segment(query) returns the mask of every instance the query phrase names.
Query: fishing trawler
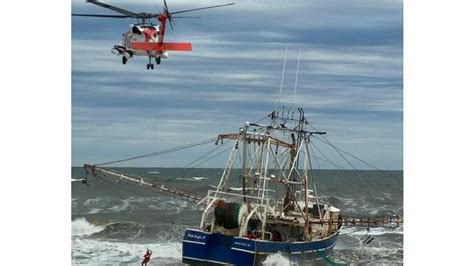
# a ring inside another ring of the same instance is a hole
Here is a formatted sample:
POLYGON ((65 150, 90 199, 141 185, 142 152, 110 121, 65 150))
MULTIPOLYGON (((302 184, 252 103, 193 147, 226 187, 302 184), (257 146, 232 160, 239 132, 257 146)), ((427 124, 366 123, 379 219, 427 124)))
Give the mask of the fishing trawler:
POLYGON ((316 261, 326 257, 334 246, 343 225, 343 219, 338 208, 322 201, 317 192, 316 178, 313 174, 311 159, 315 157, 312 152, 311 137, 326 134, 315 130, 311 131, 307 129, 309 123, 302 108, 297 108, 297 113, 283 108, 270 113, 265 124, 245 122, 236 133, 219 134, 215 140, 216 146, 225 141, 231 141, 232 145, 228 159, 218 184, 203 197, 182 190, 170 188, 165 183, 147 182, 143 179, 121 173, 95 165, 84 165, 85 169, 93 175, 102 174, 152 187, 166 193, 181 197, 203 206, 199 228, 189 228, 184 232, 182 252, 182 262, 193 265, 208 264, 259 265, 270 254, 280 253, 291 257, 294 262, 316 261), (237 159, 241 167, 235 167, 237 159))
POLYGON ((261 264, 269 254, 280 253, 291 255, 301 262, 321 259, 321 254, 327 254, 334 246, 342 226, 340 210, 329 204, 320 201, 311 171, 310 141, 312 136, 326 133, 317 131, 308 131, 305 126, 310 123, 306 120, 303 109, 298 108, 297 119, 294 118, 294 112, 275 111, 269 114, 269 124, 246 123, 235 133, 218 135, 217 141, 228 139, 235 141, 218 185, 215 190, 210 190, 202 200, 205 206, 199 228, 186 230, 183 241, 183 262, 191 264, 207 263, 245 265, 261 264), (232 178, 242 185, 242 193, 228 192, 232 178), (235 175, 233 167, 238 157, 242 157, 242 169, 235 175))

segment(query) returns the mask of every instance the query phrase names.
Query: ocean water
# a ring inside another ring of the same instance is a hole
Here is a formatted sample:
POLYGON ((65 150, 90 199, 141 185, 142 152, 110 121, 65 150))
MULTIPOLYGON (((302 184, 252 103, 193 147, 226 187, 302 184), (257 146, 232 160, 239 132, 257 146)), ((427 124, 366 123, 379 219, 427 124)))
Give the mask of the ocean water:
MULTIPOLYGON (((184 265, 181 261, 181 242, 184 231, 187 227, 198 227, 201 211, 195 204, 161 194, 153 190, 133 184, 118 183, 112 179, 89 177, 87 186, 79 182, 84 175, 84 170, 80 167, 72 167, 72 194, 71 202, 72 210, 71 225, 72 265, 139 265, 147 248, 153 251, 152 259, 149 265, 184 265)), ((312 173, 316 178, 317 188, 320 195, 327 196, 329 201, 338 207, 345 216, 382 216, 394 211, 403 215, 403 171, 395 171, 317 170, 312 173)), ((403 265, 403 226, 395 229, 373 228, 369 232, 375 239, 362 250, 362 240, 367 233, 365 228, 347 227, 343 229, 336 245, 332 256, 334 260, 352 265, 403 265)), ((151 180, 165 180, 175 177, 167 183, 173 186, 204 195, 210 189, 209 185, 216 185, 223 169, 138 168, 119 168, 124 172, 145 177, 151 180)), ((276 254, 268 257, 263 265, 296 265, 283 254, 276 254)))

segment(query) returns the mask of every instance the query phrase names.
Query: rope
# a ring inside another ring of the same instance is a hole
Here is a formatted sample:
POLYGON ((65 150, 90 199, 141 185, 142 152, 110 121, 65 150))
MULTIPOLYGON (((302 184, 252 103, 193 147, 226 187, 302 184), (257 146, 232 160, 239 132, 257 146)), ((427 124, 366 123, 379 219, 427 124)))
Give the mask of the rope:
POLYGON ((188 144, 167 149, 146 154, 127 158, 114 161, 104 162, 105 163, 95 164, 98 166, 108 165, 117 163, 122 162, 139 159, 149 157, 160 155, 177 151, 202 145, 214 142, 217 140, 214 138, 211 139, 204 140, 194 143, 188 144))

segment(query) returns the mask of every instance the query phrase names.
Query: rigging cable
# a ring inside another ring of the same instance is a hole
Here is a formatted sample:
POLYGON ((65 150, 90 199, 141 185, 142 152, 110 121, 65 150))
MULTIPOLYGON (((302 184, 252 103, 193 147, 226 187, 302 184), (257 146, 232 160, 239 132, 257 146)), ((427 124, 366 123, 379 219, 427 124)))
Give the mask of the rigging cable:
MULTIPOLYGON (((331 190, 329 185, 328 184, 328 179, 326 178, 322 179, 321 177, 320 179, 321 181, 324 180, 324 185, 326 189, 327 192, 325 193, 329 194, 331 190)), ((318 162, 318 157, 319 159, 324 161, 324 159, 320 158, 315 154, 312 144, 312 142, 310 142, 310 147, 309 145, 312 155, 316 160, 318 162)), ((331 163, 338 168, 339 166, 335 164, 330 161, 326 161, 329 163, 331 163)), ((322 170, 319 164, 319 162, 318 164, 319 170, 322 170)), ((334 205, 336 205, 332 203, 332 200, 329 200, 330 203, 334 205)), ((314 185, 315 185, 314 181, 313 184, 314 185)), ((319 183, 322 184, 322 183, 323 182, 319 183)), ((320 197, 323 198, 323 197, 324 196, 320 197)), ((327 197, 329 198, 330 197, 326 196, 327 197)), ((322 153, 321 150, 320 152, 322 153)), ((325 157, 324 153, 323 154, 325 157)), ((310 155, 311 157, 311 154, 310 155)))
MULTIPOLYGON (((317 145, 312 143, 312 142, 310 143, 315 146, 313 147, 316 148, 328 161, 326 162, 328 162, 334 166, 336 166, 338 170, 346 170, 346 171, 350 169, 345 168, 334 163, 316 146, 317 145)), ((348 180, 355 185, 356 187, 357 185, 357 183, 356 183, 351 179, 348 180)), ((322 160, 324 159, 320 158, 318 159, 322 160)), ((377 193, 380 193, 380 191, 377 191, 377 193)), ((355 170, 357 170, 356 168, 355 170)))
MULTIPOLYGON (((339 150, 338 148, 333 145, 333 144, 328 141, 328 142, 325 143, 329 145, 347 162, 350 166, 351 166, 353 170, 357 170, 357 168, 351 163, 350 162, 339 150)), ((313 129, 317 129, 315 128, 311 125, 310 125, 313 129)), ((316 139, 321 140, 317 136, 316 139)), ((324 137, 327 141, 327 139, 323 136, 323 139, 324 137)))
POLYGON ((181 172, 179 173, 175 176, 167 179, 163 182, 168 182, 179 177, 182 177, 185 173, 194 168, 218 156, 222 154, 228 150, 226 149, 206 159, 205 157, 216 151, 220 148, 226 146, 224 145, 230 142, 225 142, 225 144, 223 145, 221 145, 215 148, 203 156, 200 157, 195 160, 184 167, 182 168, 186 168, 181 172))
MULTIPOLYGON (((386 171, 376 167, 375 166, 371 164, 340 148, 331 143, 324 135, 321 136, 325 139, 323 140, 317 136, 316 135, 316 139, 328 145, 338 152, 341 156, 343 155, 339 152, 341 152, 346 154, 362 162, 376 170, 388 176, 393 178, 397 178, 397 176, 393 175, 386 171)), ((383 184, 375 179, 371 182, 375 182, 380 185, 381 188, 385 188, 387 184, 383 184)), ((386 196, 381 190, 376 190, 376 193, 380 195, 384 198, 387 198, 387 194, 386 196)), ((310 124, 310 127, 314 129, 315 130, 317 130, 314 126, 310 124)), ((322 153, 316 146, 315 147, 322 153)), ((354 168, 354 170, 359 170, 355 168, 354 168)), ((345 170, 349 170, 347 169, 342 169, 345 170)), ((329 159, 326 157, 325 155, 326 159, 329 159)))
POLYGON ((203 140, 198 142, 184 145, 171 148, 146 154, 127 158, 119 160, 106 162, 98 164, 95 165, 99 166, 114 164, 120 162, 122 162, 139 159, 149 157, 160 155, 177 151, 202 145, 217 141, 216 140, 216 138, 212 138, 212 139, 203 140))
POLYGON ((325 136, 323 136, 324 140, 321 139, 317 137, 316 138, 320 141, 331 146, 336 150, 338 150, 355 159, 365 164, 370 167, 383 173, 391 177, 395 177, 395 178, 397 177, 389 173, 385 170, 379 168, 371 164, 366 161, 361 159, 354 155, 332 144, 325 136))
MULTIPOLYGON (((331 143, 330 142, 327 138, 323 136, 325 140, 325 141, 318 139, 322 142, 327 144, 330 143, 330 144, 334 149, 338 149, 342 152, 352 157, 374 169, 389 177, 394 178, 398 178, 398 177, 385 170, 380 169, 369 163, 359 158, 352 154, 337 147, 331 143)), ((384 189, 380 190, 375 191, 383 197, 383 198, 387 198, 387 195, 383 193, 383 190, 386 189, 387 184, 381 182, 377 179, 374 179, 370 181, 378 184, 382 188, 384 189)), ((369 182, 368 180, 365 181, 369 182)))
POLYGON ((323 155, 325 159, 318 157, 315 154, 313 149, 313 151, 315 158, 326 162, 329 163, 334 166, 339 170, 347 170, 347 169, 331 161, 316 145, 311 142, 311 147, 313 147, 323 155))
MULTIPOLYGON (((353 154, 350 153, 336 146, 329 141, 328 138, 322 135, 321 135, 324 140, 316 136, 316 139, 330 146, 337 151, 339 151, 361 162, 374 169, 384 173, 385 174, 392 177, 397 177, 389 173, 385 170, 379 168, 371 164, 364 160, 359 158, 353 154)), ((310 124, 310 128, 311 127, 316 130, 317 130, 314 126, 310 124)))
POLYGON ((321 168, 318 158, 315 154, 312 146, 310 145, 311 152, 313 153, 313 157, 314 157, 319 171, 320 169, 321 171, 321 168))
POLYGON ((265 119, 269 117, 267 114, 266 116, 264 116, 255 122, 253 123, 257 124, 264 120, 265 119))

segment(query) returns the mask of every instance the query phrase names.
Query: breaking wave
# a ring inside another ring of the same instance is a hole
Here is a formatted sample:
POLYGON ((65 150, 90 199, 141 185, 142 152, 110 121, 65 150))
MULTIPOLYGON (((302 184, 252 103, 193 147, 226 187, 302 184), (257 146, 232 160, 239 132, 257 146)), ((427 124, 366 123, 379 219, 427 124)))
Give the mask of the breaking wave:
POLYGON ((134 239, 139 237, 143 235, 145 231, 145 227, 139 223, 135 222, 115 222, 109 223, 105 225, 95 225, 87 221, 84 217, 75 219, 72 223, 72 235, 73 237, 97 239, 114 240, 134 239))
POLYGON ((289 266, 290 264, 290 260, 279 253, 275 253, 277 254, 272 254, 268 256, 262 264, 262 265, 267 266, 289 266))
MULTIPOLYGON (((374 236, 378 236, 391 234, 398 235, 403 235, 403 226, 393 229, 389 228, 379 227, 371 228, 369 232, 369 235, 374 236)), ((362 236, 367 234, 367 233, 366 229, 362 228, 343 228, 342 232, 341 230, 341 235, 345 235, 362 236)))
POLYGON ((72 241, 72 257, 75 264, 88 265, 139 265, 147 248, 151 249, 153 253, 150 265, 179 265, 181 261, 181 243, 177 242, 170 242, 146 244, 127 243, 123 242, 101 241, 93 239, 76 239, 72 241))
POLYGON ((89 236, 90 235, 101 231, 105 228, 101 226, 97 226, 90 223, 84 218, 80 217, 82 218, 78 218, 73 221, 72 222, 72 236, 81 237, 89 236))
POLYGON ((101 231, 94 233, 90 235, 91 238, 104 239, 116 240, 129 239, 134 239, 139 237, 143 235, 145 230, 144 226, 136 222, 115 222, 106 225, 101 231))
POLYGON ((134 237, 143 232, 143 225, 132 222, 117 222, 99 226, 88 222, 85 218, 81 217, 72 221, 72 253, 73 265, 79 264, 82 265, 139 265, 147 248, 153 251, 152 259, 150 265, 176 265, 181 263, 181 243, 177 241, 170 241, 158 238, 152 243, 134 243, 119 241, 115 238, 130 237, 134 237))

